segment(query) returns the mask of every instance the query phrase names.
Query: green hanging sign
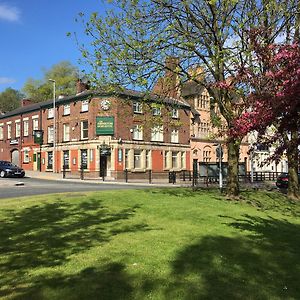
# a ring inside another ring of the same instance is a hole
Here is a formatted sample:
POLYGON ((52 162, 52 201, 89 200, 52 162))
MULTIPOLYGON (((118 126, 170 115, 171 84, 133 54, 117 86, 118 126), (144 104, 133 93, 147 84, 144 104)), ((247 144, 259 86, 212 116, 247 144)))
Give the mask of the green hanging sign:
POLYGON ((37 144, 42 145, 43 143, 43 130, 34 130, 33 134, 34 136, 34 143, 37 144))
POLYGON ((96 135, 114 135, 114 117, 105 117, 100 116, 96 117, 96 135))

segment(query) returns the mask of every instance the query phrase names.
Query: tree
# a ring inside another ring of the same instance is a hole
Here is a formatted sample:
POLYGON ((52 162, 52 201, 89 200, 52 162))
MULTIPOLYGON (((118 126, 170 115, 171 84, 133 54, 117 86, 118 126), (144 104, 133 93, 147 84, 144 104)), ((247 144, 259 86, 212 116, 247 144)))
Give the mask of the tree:
POLYGON ((53 90, 52 83, 48 80, 53 78, 56 82, 56 90, 57 94, 66 95, 75 94, 76 90, 76 81, 78 78, 78 72, 76 68, 69 61, 63 61, 53 66, 50 70, 44 70, 44 78, 41 80, 28 79, 23 88, 24 93, 31 99, 35 102, 39 102, 48 100, 53 97, 53 90))
POLYGON ((18 91, 11 88, 7 88, 6 90, 1 93, 0 94, 0 111, 3 113, 5 113, 13 110, 19 107, 21 103, 20 104, 20 100, 25 96, 23 94, 18 91))
POLYGON ((274 155, 268 160, 279 160, 285 151, 288 157, 289 175, 288 197, 295 199, 300 199, 300 193, 297 172, 298 171, 300 134, 300 47, 298 43, 279 45, 274 44, 270 45, 265 45, 260 37, 264 30, 261 29, 251 33, 252 45, 257 57, 257 62, 262 68, 249 69, 244 72, 245 76, 240 78, 243 81, 252 85, 253 91, 249 96, 246 102, 249 110, 236 119, 235 124, 231 131, 230 135, 235 136, 243 135, 253 130, 259 131, 260 137, 259 142, 269 146, 277 145, 274 155), (268 132, 271 126, 273 129, 273 133, 268 132))
MULTIPOLYGON (((175 56, 181 59, 175 68, 167 68, 167 71, 172 72, 180 78, 179 84, 183 84, 187 81, 191 80, 206 88, 226 121, 228 128, 232 128, 234 120, 242 113, 241 104, 245 96, 243 89, 229 90, 225 88, 231 85, 231 77, 236 75, 236 66, 249 64, 252 58, 247 37, 245 31, 254 26, 265 25, 269 30, 267 38, 270 43, 281 33, 295 21, 296 9, 294 1, 264 0, 260 1, 206 0, 184 1, 162 1, 152 0, 144 2, 136 0, 129 1, 115 0, 114 5, 118 7, 108 12, 105 18, 94 12, 85 23, 84 14, 81 13, 87 35, 91 37, 91 47, 80 46, 82 51, 82 55, 92 68, 91 79, 95 82, 110 83, 147 90, 151 89, 157 80, 166 69, 164 62, 168 56, 175 56), (195 75, 190 69, 202 67, 202 76, 195 75)), ((228 152, 228 167, 227 192, 229 196, 237 196, 239 192, 238 175, 238 166, 241 138, 228 136, 227 140, 228 152)))

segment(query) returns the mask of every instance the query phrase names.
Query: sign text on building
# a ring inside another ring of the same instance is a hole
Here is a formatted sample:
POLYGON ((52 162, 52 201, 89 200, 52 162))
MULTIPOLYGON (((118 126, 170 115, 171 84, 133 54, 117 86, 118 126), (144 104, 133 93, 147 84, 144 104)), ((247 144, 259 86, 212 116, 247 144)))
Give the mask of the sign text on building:
POLYGON ((114 117, 105 117, 99 116, 97 117, 96 118, 96 135, 113 135, 114 133, 114 117))

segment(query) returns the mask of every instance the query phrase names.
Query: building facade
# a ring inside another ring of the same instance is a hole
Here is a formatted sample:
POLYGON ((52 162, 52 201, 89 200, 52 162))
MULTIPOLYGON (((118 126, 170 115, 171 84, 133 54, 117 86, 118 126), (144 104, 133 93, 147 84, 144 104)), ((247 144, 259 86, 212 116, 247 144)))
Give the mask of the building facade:
POLYGON ((161 99, 156 96, 145 95, 141 93, 127 90, 123 90, 117 93, 108 93, 85 90, 76 95, 56 99, 55 104, 52 100, 41 103, 32 104, 28 101, 24 100, 21 107, 0 117, 0 160, 6 160, 11 161, 27 170, 35 170, 45 172, 61 172, 65 169, 68 173, 76 175, 83 170, 86 177, 101 177, 122 178, 126 169, 138 178, 144 178, 150 169, 153 173, 162 174, 171 171, 191 170, 189 140, 190 108, 188 104, 183 101, 167 98, 161 99))

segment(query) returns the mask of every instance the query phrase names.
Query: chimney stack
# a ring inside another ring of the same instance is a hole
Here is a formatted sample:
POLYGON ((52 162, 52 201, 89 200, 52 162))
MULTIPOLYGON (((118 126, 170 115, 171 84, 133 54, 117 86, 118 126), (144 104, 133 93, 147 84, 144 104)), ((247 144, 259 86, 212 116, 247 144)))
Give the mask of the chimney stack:
POLYGON ((29 99, 21 99, 21 107, 24 107, 32 104, 32 101, 29 99))
POLYGON ((87 83, 82 82, 82 80, 80 79, 78 79, 76 85, 76 94, 79 94, 84 91, 89 89, 89 82, 87 83))

